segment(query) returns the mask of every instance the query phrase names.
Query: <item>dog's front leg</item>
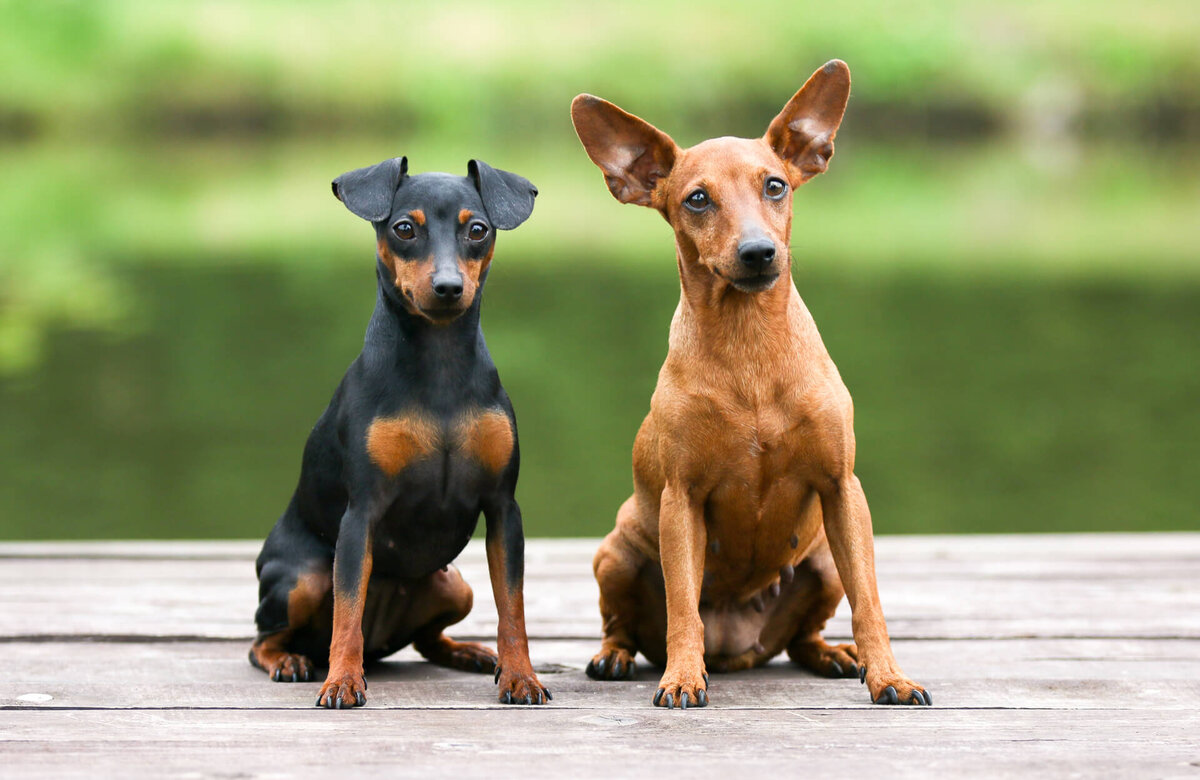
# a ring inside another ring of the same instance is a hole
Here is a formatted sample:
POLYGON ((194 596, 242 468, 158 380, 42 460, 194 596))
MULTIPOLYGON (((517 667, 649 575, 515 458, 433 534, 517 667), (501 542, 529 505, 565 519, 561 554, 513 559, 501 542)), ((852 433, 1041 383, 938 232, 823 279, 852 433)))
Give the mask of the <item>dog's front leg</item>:
POLYGON ((852 611, 852 629, 857 648, 857 655, 873 702, 880 704, 931 704, 931 699, 924 689, 908 678, 899 667, 893 655, 876 583, 871 516, 861 485, 857 477, 852 473, 834 480, 822 490, 821 497, 826 535, 852 611))
POLYGON ((542 704, 551 698, 549 691, 543 687, 535 674, 530 661, 523 602, 524 541, 521 514, 514 497, 506 496, 495 507, 484 507, 487 530, 486 546, 490 577, 498 615, 498 663, 495 674, 499 688, 498 699, 505 704, 542 704))
POLYGON ((337 708, 365 705, 367 687, 363 672, 363 644, 362 621, 372 563, 369 515, 351 502, 342 519, 335 551, 333 571, 333 631, 330 649, 328 674, 316 703, 318 707, 337 708))
POLYGON ((702 501, 698 495, 669 482, 662 495, 659 514, 659 543, 666 597, 667 629, 666 636, 667 666, 653 700, 655 705, 671 708, 677 703, 684 710, 690 705, 703 706, 707 704, 707 676, 704 660, 704 627, 698 611, 703 574, 706 531, 703 518, 702 501))

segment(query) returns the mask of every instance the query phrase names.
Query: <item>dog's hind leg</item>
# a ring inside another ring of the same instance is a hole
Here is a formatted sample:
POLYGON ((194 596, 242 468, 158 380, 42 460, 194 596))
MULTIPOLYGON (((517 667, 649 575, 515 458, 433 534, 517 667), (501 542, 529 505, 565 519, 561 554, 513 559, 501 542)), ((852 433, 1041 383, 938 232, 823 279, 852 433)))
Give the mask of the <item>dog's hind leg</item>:
POLYGON ((250 663, 264 671, 276 682, 311 681, 314 677, 314 661, 293 647, 293 638, 297 631, 307 628, 320 611, 331 609, 331 562, 316 542, 309 543, 299 534, 282 531, 278 525, 269 538, 259 559, 260 603, 255 617, 259 632, 249 652, 250 663))
POLYGON ((859 677, 856 646, 852 644, 828 645, 820 635, 826 623, 834 614, 844 595, 844 591, 827 541, 822 535, 819 542, 795 569, 794 591, 802 598, 794 633, 787 644, 787 653, 793 662, 819 675, 827 677, 859 677))
POLYGON ((637 510, 636 497, 630 497, 619 509, 616 526, 602 542, 594 558, 593 565, 600 592, 599 606, 603 622, 603 637, 600 651, 591 659, 586 668, 587 676, 599 680, 632 679, 636 671, 635 658, 638 648, 635 637, 639 618, 639 574, 648 561, 644 553, 637 549, 624 535, 634 526, 633 515, 637 510))
POLYGON ((471 610, 473 603, 473 591, 453 565, 427 576, 414 589, 412 605, 412 622, 419 626, 413 637, 413 646, 430 662, 443 666, 472 672, 491 673, 496 669, 498 657, 495 651, 481 644, 455 641, 444 634, 444 629, 464 619, 471 610))

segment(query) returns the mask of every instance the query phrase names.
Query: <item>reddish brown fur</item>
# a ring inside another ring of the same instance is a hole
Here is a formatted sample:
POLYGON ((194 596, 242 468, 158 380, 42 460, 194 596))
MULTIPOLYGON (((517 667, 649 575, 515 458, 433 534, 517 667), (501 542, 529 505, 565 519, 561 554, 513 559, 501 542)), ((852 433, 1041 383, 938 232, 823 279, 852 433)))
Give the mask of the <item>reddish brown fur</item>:
POLYGON ((529 657, 528 643, 524 616, 523 593, 520 587, 514 587, 508 569, 514 563, 507 559, 504 544, 500 537, 489 537, 487 547, 491 583, 493 588, 499 621, 497 648, 501 672, 498 679, 499 695, 502 701, 506 692, 517 702, 529 697, 531 701, 544 701, 545 692, 532 667, 529 657))
MULTIPOLYGON (((356 592, 343 592, 335 590, 334 598, 332 639, 330 647, 328 673, 319 695, 318 701, 325 699, 336 700, 339 696, 346 702, 353 702, 357 698, 365 699, 366 685, 363 669, 364 639, 362 626, 367 589, 371 574, 373 559, 368 535, 367 544, 361 566, 361 574, 356 592)), ((334 562, 336 580, 340 556, 334 562)))
POLYGON ((796 187, 826 168, 849 91, 849 69, 835 60, 816 73, 790 101, 761 139, 718 138, 681 150, 663 132, 595 97, 579 96, 571 111, 580 139, 617 200, 654 207, 674 229, 682 294, 671 328, 668 354, 633 450, 635 491, 595 558, 606 638, 593 663, 629 662, 639 648, 653 659, 660 651, 647 645, 646 635, 664 637, 666 671, 659 686, 678 702, 685 693, 693 703, 706 688, 705 661, 727 669, 762 663, 788 646, 796 660, 821 672, 832 661, 850 664, 855 654, 865 665, 872 699, 892 685, 905 704, 918 686, 902 674, 892 655, 876 588, 870 517, 854 468, 855 449, 852 402, 790 277, 791 195, 775 202, 763 196, 764 181, 773 175, 796 187), (762 292, 745 292, 737 285, 745 272, 736 249, 743 234, 760 232, 775 242, 779 280, 762 292), (842 582, 851 603, 857 648, 830 648, 818 634, 842 595, 842 582), (647 619, 640 571, 660 565, 665 587, 665 626, 647 619), (714 208, 698 215, 684 208, 684 199, 698 187, 706 188, 714 208), (819 573, 781 589, 781 571, 802 564, 819 573))
POLYGON ((440 434, 435 424, 419 415, 408 415, 392 418, 377 418, 370 425, 367 432, 366 449, 373 463, 389 476, 394 476, 413 462, 431 453, 439 444, 440 434))
POLYGON ((494 473, 499 473, 508 463, 511 457, 514 443, 512 428, 506 415, 496 410, 488 410, 478 414, 466 416, 459 421, 456 432, 459 445, 464 452, 481 463, 485 468, 494 473))
POLYGON ((426 223, 426 217, 422 209, 415 209, 410 212, 410 216, 414 223, 419 226, 424 226, 426 223))
POLYGON ((459 211, 458 218, 459 223, 465 225, 469 219, 470 220, 474 213, 468 209, 465 208, 459 211))
POLYGON ((474 300, 482 273, 490 264, 494 251, 494 247, 483 260, 466 260, 460 257, 458 261, 458 269, 462 277, 463 291, 457 306, 447 307, 438 300, 432 287, 433 265, 432 256, 416 260, 403 261, 392 252, 385 239, 380 239, 377 244, 378 255, 392 275, 394 285, 400 290, 405 306, 413 313, 435 324, 451 321, 469 307, 474 300))

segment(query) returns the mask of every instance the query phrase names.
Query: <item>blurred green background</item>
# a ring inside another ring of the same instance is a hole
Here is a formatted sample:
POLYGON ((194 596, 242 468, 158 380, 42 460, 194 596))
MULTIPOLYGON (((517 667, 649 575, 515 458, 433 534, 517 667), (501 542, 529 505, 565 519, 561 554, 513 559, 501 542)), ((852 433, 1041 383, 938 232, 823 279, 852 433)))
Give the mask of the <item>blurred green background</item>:
POLYGON ((855 88, 830 171, 796 193, 794 276, 857 403, 858 466, 879 532, 1197 529, 1200 379, 1200 3, 1190 0, 1123 2, 850 2, 818 7, 800 3, 306 2, 0 2, 0 538, 263 537, 294 488, 303 441, 358 348, 374 299, 372 232, 331 197, 328 181, 343 171, 406 153, 412 171, 463 171, 471 156, 529 177, 542 191, 532 220, 499 241, 484 312, 485 333, 521 422, 523 470, 519 493, 530 535, 602 535, 630 490, 630 449, 656 379, 678 290, 671 232, 655 213, 614 202, 574 137, 567 110, 574 94, 592 91, 655 123, 686 146, 716 134, 757 135, 810 73, 832 56, 850 63, 855 88))

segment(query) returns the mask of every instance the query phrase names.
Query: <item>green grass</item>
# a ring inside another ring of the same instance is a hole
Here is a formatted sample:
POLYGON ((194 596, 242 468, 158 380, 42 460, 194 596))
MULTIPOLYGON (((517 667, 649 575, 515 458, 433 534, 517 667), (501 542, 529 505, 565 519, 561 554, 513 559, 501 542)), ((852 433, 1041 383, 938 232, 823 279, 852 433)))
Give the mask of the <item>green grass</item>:
POLYGON ((528 0, 499 3, 448 2, 415 9, 392 2, 202 2, 182 4, 118 0, 103 3, 12 1, 0 4, 0 108, 28 113, 47 128, 89 137, 102 130, 171 130, 171 118, 231 111, 247 120, 347 128, 365 124, 452 133, 460 139, 479 134, 522 137, 557 133, 570 97, 585 90, 709 128, 729 123, 729 107, 780 106, 813 70, 832 56, 847 60, 855 73, 855 98, 872 103, 936 105, 966 101, 1002 116, 1017 115, 1035 103, 1047 84, 1070 101, 1099 106, 1146 106, 1159 96, 1181 97, 1194 106, 1200 89, 1200 8, 1190 0, 1006 3, 981 4, 967 0, 867 0, 818 9, 783 0, 732 5, 711 0, 653 3, 626 0, 589 6, 528 0))

